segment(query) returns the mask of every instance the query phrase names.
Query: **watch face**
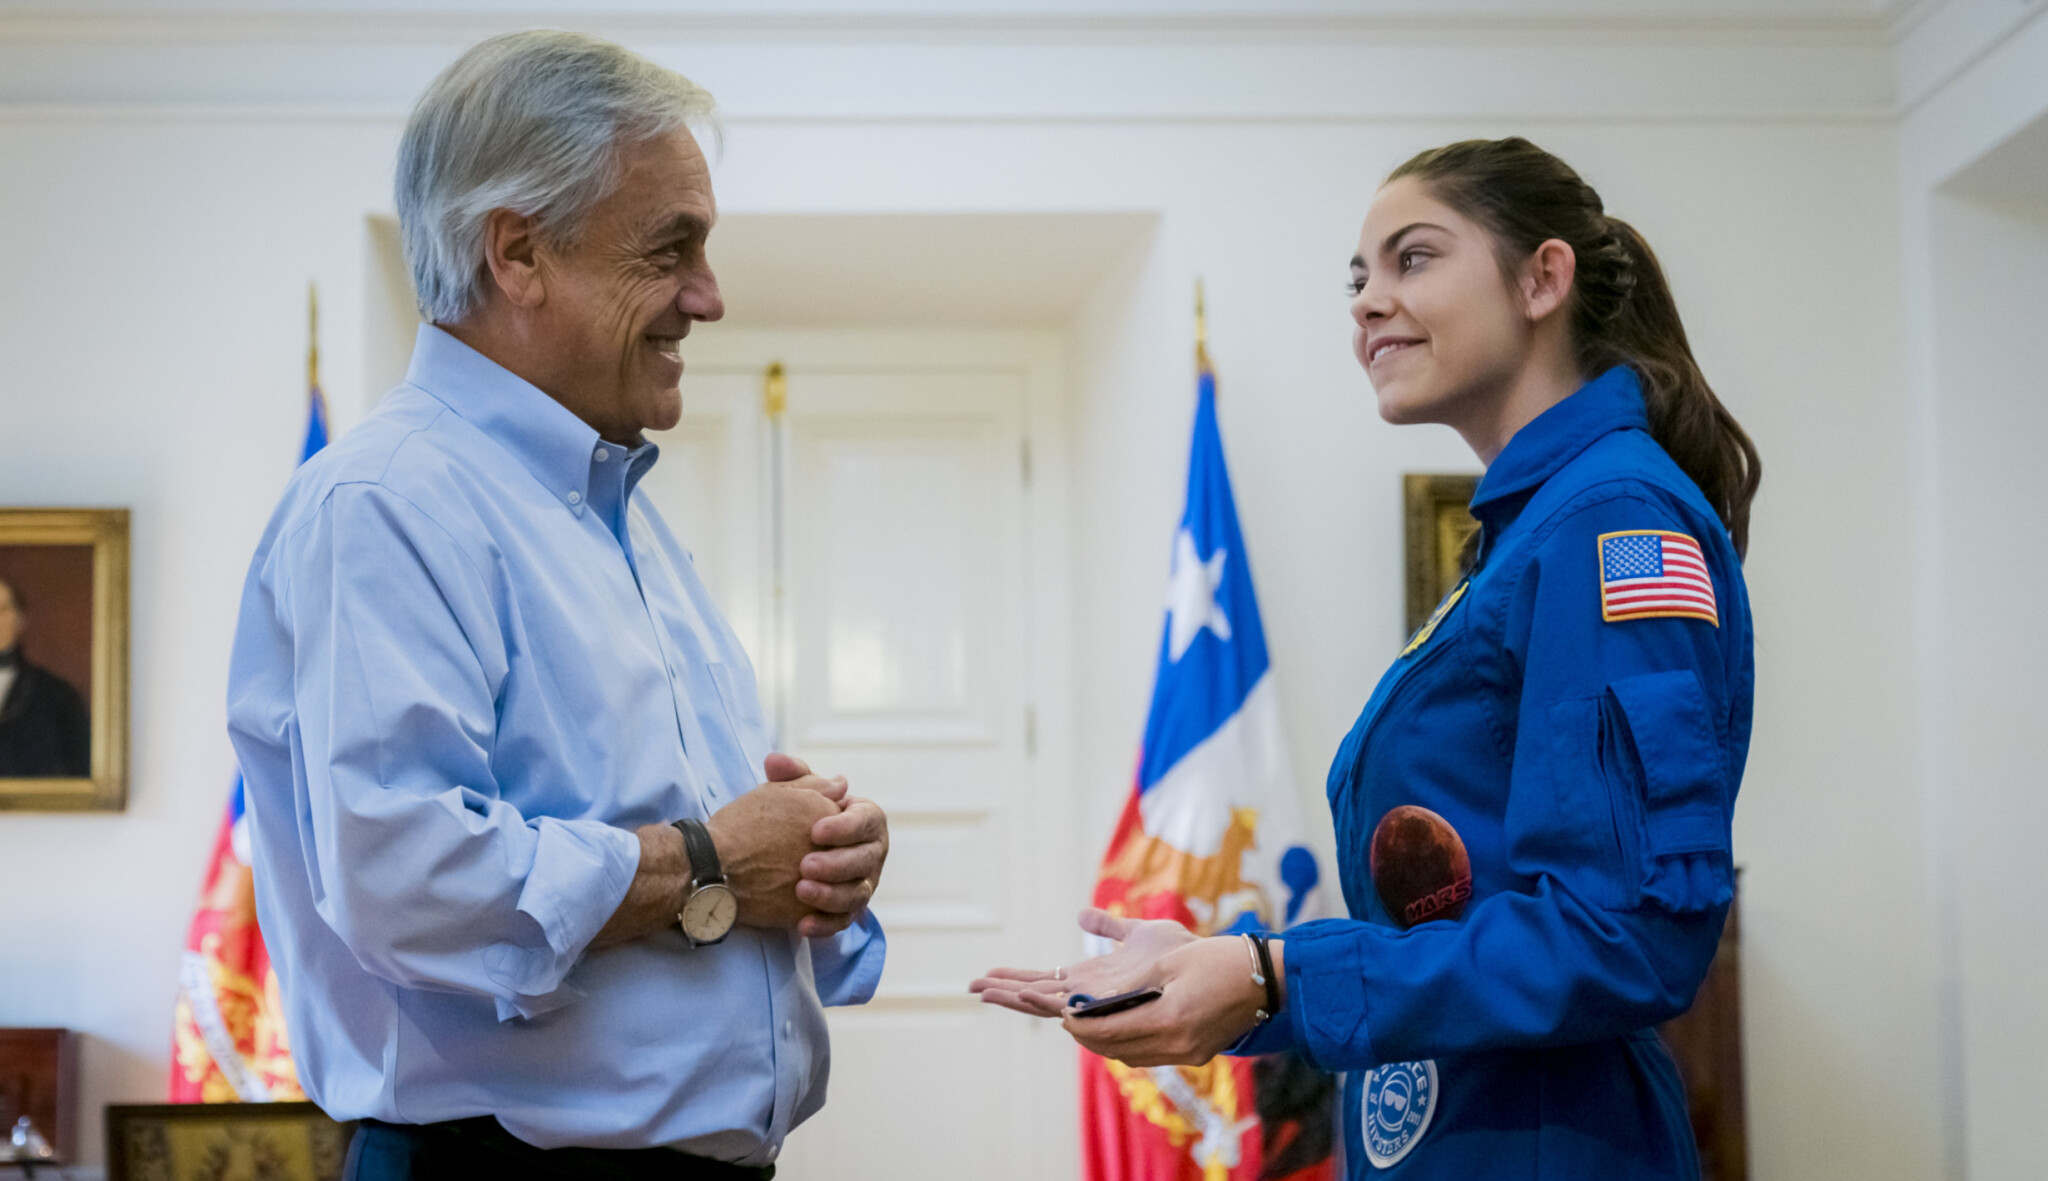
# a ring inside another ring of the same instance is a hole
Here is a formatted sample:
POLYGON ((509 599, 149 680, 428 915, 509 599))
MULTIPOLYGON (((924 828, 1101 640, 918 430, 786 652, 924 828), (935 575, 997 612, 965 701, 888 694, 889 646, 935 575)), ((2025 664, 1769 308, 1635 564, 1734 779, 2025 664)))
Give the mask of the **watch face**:
POLYGON ((737 900, 728 887, 722 884, 711 884, 694 891, 684 904, 680 918, 682 928, 688 937, 701 943, 722 939, 734 925, 737 913, 737 900))

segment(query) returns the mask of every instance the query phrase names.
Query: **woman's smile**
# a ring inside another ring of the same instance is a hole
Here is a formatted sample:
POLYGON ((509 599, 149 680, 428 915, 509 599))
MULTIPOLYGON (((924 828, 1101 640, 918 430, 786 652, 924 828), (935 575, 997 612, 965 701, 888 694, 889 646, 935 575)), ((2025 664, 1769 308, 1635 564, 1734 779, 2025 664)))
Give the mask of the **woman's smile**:
POLYGON ((1424 343, 1421 338, 1401 336, 1383 336, 1370 342, 1368 348, 1368 366, 1375 365, 1393 353, 1424 343))

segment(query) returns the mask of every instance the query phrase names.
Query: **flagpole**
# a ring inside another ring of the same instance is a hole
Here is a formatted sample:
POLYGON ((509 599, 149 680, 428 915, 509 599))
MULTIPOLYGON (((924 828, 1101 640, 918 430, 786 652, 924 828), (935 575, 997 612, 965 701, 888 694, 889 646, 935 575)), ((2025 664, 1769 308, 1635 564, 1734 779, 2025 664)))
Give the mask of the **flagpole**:
POLYGON ((319 314, 316 282, 308 280, 309 344, 307 361, 308 367, 308 391, 319 387, 318 365, 319 361, 318 344, 318 334, 319 314))
POLYGON ((788 707, 787 686, 791 678, 786 645, 785 527, 786 509, 784 488, 785 416, 787 401, 787 375, 782 361, 770 363, 763 378, 763 411, 768 423, 770 540, 771 564, 770 616, 768 623, 770 658, 766 663, 771 681, 772 725, 771 744, 775 750, 785 750, 788 739, 788 707))
POLYGON ((1207 330, 1203 283, 1198 277, 1195 283, 1195 354, 1198 376, 1213 376, 1213 370, 1207 348, 1207 330))

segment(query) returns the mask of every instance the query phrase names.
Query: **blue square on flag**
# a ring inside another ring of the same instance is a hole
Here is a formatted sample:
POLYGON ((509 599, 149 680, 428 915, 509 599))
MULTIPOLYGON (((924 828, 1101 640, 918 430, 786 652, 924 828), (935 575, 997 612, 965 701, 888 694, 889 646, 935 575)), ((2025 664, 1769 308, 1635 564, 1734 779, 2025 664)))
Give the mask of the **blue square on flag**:
POLYGON ((1611 622, 1663 617, 1699 618, 1718 625, 1717 601, 1703 553, 1695 538, 1678 532, 1645 530, 1605 534, 1598 539, 1603 620, 1611 622))

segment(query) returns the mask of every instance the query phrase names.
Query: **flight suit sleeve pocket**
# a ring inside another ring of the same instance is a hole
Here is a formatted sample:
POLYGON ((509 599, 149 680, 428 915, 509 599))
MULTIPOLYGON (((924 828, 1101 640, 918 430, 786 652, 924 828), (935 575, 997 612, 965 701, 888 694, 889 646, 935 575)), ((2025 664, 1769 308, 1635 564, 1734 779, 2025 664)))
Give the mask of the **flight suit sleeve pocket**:
POLYGON ((1634 794, 1641 825, 1639 845, 1644 898, 1672 911, 1700 911, 1728 901, 1732 894, 1732 864, 1726 784, 1726 759, 1698 676, 1688 669, 1627 678, 1610 684, 1605 702, 1612 729, 1611 787, 1634 794))
POLYGON ((1520 872, 1547 875, 1575 895, 1600 907, 1626 909, 1634 907, 1639 891, 1630 856, 1631 834, 1624 827, 1631 812, 1603 785, 1601 748, 1608 727, 1603 717, 1604 697, 1596 694, 1547 703, 1540 716, 1542 725, 1528 727, 1516 751, 1515 783, 1509 797, 1506 818, 1510 860, 1520 872))

